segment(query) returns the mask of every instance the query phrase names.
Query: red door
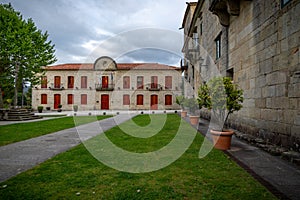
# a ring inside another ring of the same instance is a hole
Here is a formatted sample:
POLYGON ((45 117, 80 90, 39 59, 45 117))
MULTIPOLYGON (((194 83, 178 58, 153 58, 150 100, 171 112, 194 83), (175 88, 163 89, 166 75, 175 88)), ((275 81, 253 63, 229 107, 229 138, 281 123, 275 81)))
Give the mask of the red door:
POLYGON ((109 108, 109 95, 101 95, 101 109, 104 110, 108 110, 109 108))
POLYGON ((108 88, 108 76, 102 76, 102 88, 108 88))
POLYGON ((61 95, 59 94, 55 94, 54 97, 54 109, 58 109, 58 105, 62 104, 61 103, 61 95))
POLYGON ((151 95, 151 110, 157 110, 158 108, 158 96, 156 95, 151 95))

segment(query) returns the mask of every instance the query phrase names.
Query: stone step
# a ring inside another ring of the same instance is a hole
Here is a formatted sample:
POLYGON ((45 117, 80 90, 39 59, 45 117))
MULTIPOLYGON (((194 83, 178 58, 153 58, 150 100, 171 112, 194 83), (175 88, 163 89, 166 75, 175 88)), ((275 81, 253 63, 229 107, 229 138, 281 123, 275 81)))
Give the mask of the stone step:
POLYGON ((9 110, 7 114, 7 119, 5 120, 12 121, 18 121, 31 120, 43 118, 40 116, 38 116, 33 113, 28 111, 29 110, 23 109, 18 109, 16 110, 9 110))

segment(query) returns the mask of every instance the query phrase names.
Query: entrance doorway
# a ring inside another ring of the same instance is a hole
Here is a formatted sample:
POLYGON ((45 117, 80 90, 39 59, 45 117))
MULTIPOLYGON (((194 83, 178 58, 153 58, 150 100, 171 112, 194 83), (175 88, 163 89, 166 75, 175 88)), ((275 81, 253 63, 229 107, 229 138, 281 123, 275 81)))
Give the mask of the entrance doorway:
POLYGON ((151 105, 150 109, 153 110, 157 110, 158 108, 158 95, 151 95, 151 105))
POLYGON ((54 109, 58 109, 58 105, 62 104, 61 103, 61 95, 59 94, 55 94, 54 97, 54 109))
POLYGON ((104 94, 102 95, 101 96, 101 109, 104 110, 109 110, 109 95, 105 94, 104 94))

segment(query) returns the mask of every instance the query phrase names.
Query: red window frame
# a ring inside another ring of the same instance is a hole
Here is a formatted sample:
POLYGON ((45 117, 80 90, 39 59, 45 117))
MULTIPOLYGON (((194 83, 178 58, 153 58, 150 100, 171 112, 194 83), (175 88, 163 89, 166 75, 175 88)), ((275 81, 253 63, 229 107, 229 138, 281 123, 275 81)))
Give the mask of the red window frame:
POLYGON ((74 88, 74 76, 68 76, 68 88, 74 88))
POLYGON ((47 94, 41 94, 41 104, 47 104, 47 94))
POLYGON ((123 89, 129 89, 130 87, 130 77, 128 76, 124 76, 123 79, 123 89))
POLYGON ((83 105, 87 105, 87 94, 81 94, 81 104, 83 105))
POLYGON ((142 76, 137 76, 137 89, 143 89, 144 87, 144 77, 142 76))
POLYGON ((143 105, 143 95, 139 94, 141 95, 137 95, 137 105, 143 105))
POLYGON ((109 77, 107 76, 102 76, 102 88, 108 88, 109 84, 109 77))
POLYGON ((172 76, 165 76, 165 88, 168 89, 172 89, 172 76))
POLYGON ((130 95, 123 95, 123 105, 130 105, 130 95))
POLYGON ((151 87, 152 89, 156 89, 158 84, 158 77, 156 76, 151 76, 151 87))
POLYGON ((87 76, 81 76, 81 88, 85 89, 86 87, 87 89, 87 76))
POLYGON ((41 79, 41 88, 47 88, 47 76, 42 76, 41 79))
POLYGON ((61 88, 61 77, 59 76, 55 76, 54 79, 54 88, 61 88))
POLYGON ((73 104, 74 102, 74 95, 72 94, 68 94, 67 97, 67 104, 73 104))
POLYGON ((172 95, 165 95, 165 105, 172 105, 172 95))

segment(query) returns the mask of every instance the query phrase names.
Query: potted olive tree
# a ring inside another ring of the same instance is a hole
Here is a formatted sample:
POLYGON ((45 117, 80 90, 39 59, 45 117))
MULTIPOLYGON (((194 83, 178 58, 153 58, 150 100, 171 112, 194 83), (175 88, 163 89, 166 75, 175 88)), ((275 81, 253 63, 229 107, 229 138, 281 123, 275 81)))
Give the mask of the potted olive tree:
POLYGON ((185 97, 181 95, 180 96, 176 96, 176 102, 179 106, 180 104, 181 110, 181 117, 186 117, 187 115, 187 111, 184 110, 184 105, 185 97))
POLYGON ((205 107, 211 110, 211 134, 213 138, 214 146, 215 148, 223 150, 229 149, 231 144, 231 136, 235 133, 231 130, 228 130, 225 126, 228 119, 229 115, 236 111, 238 111, 242 108, 243 96, 243 90, 239 89, 236 84, 234 84, 230 78, 226 77, 215 77, 206 84, 201 85, 199 89, 198 96, 198 101, 205 107))
POLYGON ((196 113, 196 112, 199 108, 199 105, 196 99, 194 98, 187 98, 189 99, 185 99, 184 103, 185 107, 187 107, 189 110, 190 116, 189 114, 190 122, 193 125, 197 125, 199 121, 199 117, 196 113))
POLYGON ((38 106, 37 109, 39 113, 42 113, 43 110, 43 106, 38 106))
POLYGON ((58 110, 56 111, 61 112, 62 110, 62 105, 60 103, 58 106, 58 110))
POLYGON ((73 109, 75 113, 76 112, 78 111, 78 105, 73 105, 73 109))

